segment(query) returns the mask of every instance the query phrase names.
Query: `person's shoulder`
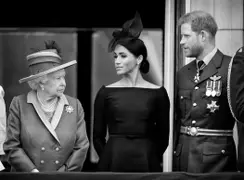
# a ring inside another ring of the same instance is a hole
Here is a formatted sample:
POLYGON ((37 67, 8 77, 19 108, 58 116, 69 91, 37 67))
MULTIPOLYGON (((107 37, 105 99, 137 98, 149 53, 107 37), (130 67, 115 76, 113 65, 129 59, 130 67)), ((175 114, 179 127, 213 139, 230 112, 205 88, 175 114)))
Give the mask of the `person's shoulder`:
POLYGON ((26 93, 24 93, 14 96, 13 99, 17 99, 23 101, 21 100, 27 101, 27 97, 30 92, 26 93))
POLYGON ((18 104, 26 104, 27 102, 27 95, 28 94, 25 93, 21 94, 13 96, 13 98, 12 98, 10 106, 16 106, 18 104))
POLYGON ((169 95, 165 87, 163 86, 162 86, 158 89, 157 94, 158 99, 157 97, 158 100, 166 103, 167 101, 169 104, 169 95))
POLYGON ((68 102, 69 105, 74 106, 78 105, 78 107, 82 107, 82 103, 81 102, 78 98, 70 96, 71 95, 64 94, 64 96, 68 102))
POLYGON ((242 47, 240 47, 235 53, 232 57, 234 59, 240 61, 240 59, 242 63, 244 59, 243 60, 244 54, 244 46, 242 47))
POLYGON ((222 57, 224 61, 230 61, 231 60, 231 56, 226 54, 221 51, 222 50, 217 49, 216 55, 218 56, 216 57, 222 57))
POLYGON ((157 85, 150 82, 146 81, 146 88, 153 89, 160 89, 162 86, 157 85))
POLYGON ((196 62, 195 61, 197 60, 193 60, 191 61, 179 69, 176 74, 178 76, 176 77, 181 77, 182 75, 188 73, 188 69, 192 67, 194 67, 196 62))
POLYGON ((64 95, 68 101, 74 101, 78 100, 78 99, 69 95, 65 94, 64 95))
POLYGON ((106 89, 107 89, 105 85, 102 85, 101 87, 97 89, 95 97, 95 99, 100 99, 105 97, 107 92, 106 89))
POLYGON ((196 62, 195 58, 194 60, 193 60, 186 64, 184 66, 179 69, 179 71, 183 71, 189 68, 190 67, 195 66, 196 62))
POLYGON ((145 88, 148 89, 154 90, 159 93, 156 93, 160 95, 165 95, 166 94, 167 95, 168 94, 166 89, 163 85, 161 86, 155 84, 150 82, 146 81, 146 85, 145 88))
POLYGON ((104 85, 103 85, 99 87, 97 91, 97 95, 104 94, 106 90, 106 86, 104 85))
POLYGON ((64 96, 68 102, 68 103, 72 104, 70 103, 75 104, 76 103, 81 104, 81 102, 78 98, 65 94, 64 95, 64 96))

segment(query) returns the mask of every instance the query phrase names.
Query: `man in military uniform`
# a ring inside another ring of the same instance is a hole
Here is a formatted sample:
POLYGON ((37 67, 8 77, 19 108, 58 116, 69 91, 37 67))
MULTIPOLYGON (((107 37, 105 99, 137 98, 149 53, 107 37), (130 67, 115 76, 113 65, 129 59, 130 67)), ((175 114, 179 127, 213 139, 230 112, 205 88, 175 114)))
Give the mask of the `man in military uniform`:
POLYGON ((217 25, 213 17, 208 13, 201 11, 193 11, 182 16, 179 20, 179 24, 181 31, 181 39, 180 44, 182 44, 184 55, 196 59, 186 65, 177 72, 177 77, 176 116, 174 124, 174 158, 173 171, 182 171, 194 173, 221 172, 226 171, 236 171, 236 150, 233 135, 233 129, 235 122, 228 105, 227 94, 227 76, 228 68, 231 58, 220 52, 215 45, 215 36, 218 29, 217 25))
POLYGON ((243 74, 244 66, 244 47, 240 47, 237 51, 231 60, 231 61, 229 65, 227 87, 227 92, 229 103, 230 108, 233 116, 235 119, 237 123, 238 137, 238 170, 242 172, 244 172, 244 146, 242 142, 243 142, 244 134, 244 72, 243 74))

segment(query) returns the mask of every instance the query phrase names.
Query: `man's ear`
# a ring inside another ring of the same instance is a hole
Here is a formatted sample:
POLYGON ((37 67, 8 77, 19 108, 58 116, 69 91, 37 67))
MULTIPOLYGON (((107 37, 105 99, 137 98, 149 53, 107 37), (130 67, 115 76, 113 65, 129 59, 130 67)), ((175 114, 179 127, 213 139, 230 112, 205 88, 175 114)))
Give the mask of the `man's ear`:
POLYGON ((209 39, 210 34, 208 34, 210 33, 204 30, 201 30, 200 34, 202 42, 203 41, 207 41, 205 40, 209 39))

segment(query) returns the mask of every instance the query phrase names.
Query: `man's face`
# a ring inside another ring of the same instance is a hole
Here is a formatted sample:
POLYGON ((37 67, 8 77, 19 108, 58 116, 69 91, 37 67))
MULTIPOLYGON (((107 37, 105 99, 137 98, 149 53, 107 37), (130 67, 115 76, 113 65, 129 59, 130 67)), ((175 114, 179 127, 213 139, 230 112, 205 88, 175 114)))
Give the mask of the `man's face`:
POLYGON ((186 57, 195 57, 197 58, 203 51, 203 47, 200 40, 200 35, 196 32, 192 31, 191 24, 187 23, 181 25, 181 38, 180 45, 182 46, 184 53, 186 57))

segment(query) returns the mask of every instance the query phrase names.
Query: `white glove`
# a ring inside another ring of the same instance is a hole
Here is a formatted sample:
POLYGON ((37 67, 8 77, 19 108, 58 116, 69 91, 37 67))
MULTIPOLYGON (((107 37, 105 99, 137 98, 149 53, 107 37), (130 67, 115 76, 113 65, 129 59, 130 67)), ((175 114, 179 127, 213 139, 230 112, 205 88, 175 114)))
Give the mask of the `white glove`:
POLYGON ((34 169, 30 172, 39 172, 38 169, 34 169))

